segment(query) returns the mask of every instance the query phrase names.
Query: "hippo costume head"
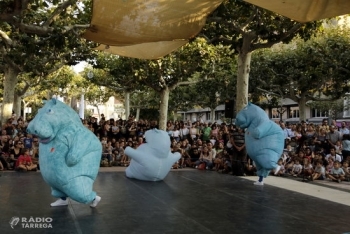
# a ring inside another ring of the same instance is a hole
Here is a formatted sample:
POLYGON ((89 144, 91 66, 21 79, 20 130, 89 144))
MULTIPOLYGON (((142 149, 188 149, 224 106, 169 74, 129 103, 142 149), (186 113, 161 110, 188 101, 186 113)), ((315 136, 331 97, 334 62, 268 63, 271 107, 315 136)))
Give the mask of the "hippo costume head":
POLYGON ((58 198, 69 197, 79 202, 89 204, 96 198, 96 193, 91 189, 98 172, 102 153, 102 149, 101 144, 97 137, 88 129, 83 124, 77 113, 71 108, 55 98, 45 102, 45 105, 40 109, 35 117, 29 124, 26 131, 38 137, 40 141, 39 152, 40 171, 44 179, 51 187, 53 196, 58 198))
POLYGON ((173 164, 180 159, 181 155, 178 153, 171 153, 170 148, 170 138, 166 131, 155 129, 147 130, 145 134, 146 143, 142 144, 136 150, 128 146, 125 150, 125 154, 132 159, 129 166, 126 170, 126 177, 149 181, 159 181, 164 179, 169 172, 173 164))
POLYGON ((41 108, 39 110, 37 114, 34 119, 30 122, 28 126, 27 131, 28 132, 35 135, 40 139, 40 143, 47 143, 54 139, 58 132, 63 128, 69 125, 75 128, 80 127, 81 123, 81 119, 73 109, 68 107, 69 106, 54 98, 49 101, 44 101, 45 105, 41 108))

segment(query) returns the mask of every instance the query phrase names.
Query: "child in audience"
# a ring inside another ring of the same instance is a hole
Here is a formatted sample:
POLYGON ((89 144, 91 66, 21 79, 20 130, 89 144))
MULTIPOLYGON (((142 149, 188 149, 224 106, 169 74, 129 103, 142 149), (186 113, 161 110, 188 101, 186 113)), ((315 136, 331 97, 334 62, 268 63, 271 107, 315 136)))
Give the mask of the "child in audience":
POLYGON ((302 172, 303 176, 303 181, 310 180, 312 180, 312 177, 311 179, 313 172, 313 167, 311 163, 311 160, 307 158, 304 158, 303 161, 303 168, 302 172))
POLYGON ((348 161, 344 161, 342 165, 342 168, 345 173, 345 180, 350 181, 350 170, 348 161))
POLYGON ((294 160, 294 164, 293 166, 290 174, 295 177, 299 176, 301 174, 302 170, 302 165, 300 164, 300 160, 301 159, 297 158, 294 160))
POLYGON ((274 170, 272 171, 275 176, 284 176, 285 172, 285 168, 283 164, 283 160, 284 159, 280 158, 277 163, 278 165, 278 167, 274 170))
POLYGON ((324 180, 326 178, 325 173, 326 171, 324 166, 323 165, 323 161, 321 160, 317 160, 316 162, 316 166, 313 173, 311 178, 313 179, 311 180, 324 180))
POLYGON ((345 180, 345 173, 341 167, 341 163, 339 161, 335 161, 333 165, 333 167, 329 173, 326 172, 326 176, 333 181, 339 183, 343 180, 345 180))
POLYGON ((30 154, 30 150, 26 148, 25 148, 21 150, 21 154, 16 162, 16 170, 23 171, 36 171, 37 169, 37 165, 32 163, 32 160, 30 154))

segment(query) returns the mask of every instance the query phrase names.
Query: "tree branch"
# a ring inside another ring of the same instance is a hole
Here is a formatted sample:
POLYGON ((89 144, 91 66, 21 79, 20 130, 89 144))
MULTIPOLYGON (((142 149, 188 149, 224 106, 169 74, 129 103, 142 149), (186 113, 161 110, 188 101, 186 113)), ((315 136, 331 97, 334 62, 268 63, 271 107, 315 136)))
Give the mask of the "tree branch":
POLYGON ((45 27, 47 27, 51 25, 53 21, 55 21, 64 10, 70 6, 77 2, 77 0, 66 0, 68 1, 64 2, 57 7, 51 15, 44 23, 42 26, 45 27))
POLYGON ((13 45, 13 42, 4 31, 0 30, 0 36, 2 39, 6 44, 6 45, 11 46, 13 45))
POLYGON ((288 31, 286 33, 282 34, 278 41, 270 41, 266 43, 254 44, 252 46, 253 50, 264 48, 269 48, 275 44, 282 41, 292 35, 296 33, 301 28, 303 24, 299 23, 297 23, 288 31))

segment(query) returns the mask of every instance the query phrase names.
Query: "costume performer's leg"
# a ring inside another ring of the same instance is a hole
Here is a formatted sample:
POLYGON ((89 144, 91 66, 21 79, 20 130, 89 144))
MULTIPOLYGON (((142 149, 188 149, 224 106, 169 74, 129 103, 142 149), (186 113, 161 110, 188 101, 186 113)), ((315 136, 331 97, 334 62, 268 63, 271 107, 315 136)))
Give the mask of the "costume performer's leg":
POLYGON ((68 184, 64 186, 64 188, 70 198, 78 202, 88 204, 92 202, 95 198, 97 193, 92 190, 94 179, 93 181, 90 177, 84 176, 80 176, 71 180, 68 184))
POLYGON ((60 198, 64 200, 64 198, 68 197, 67 196, 65 193, 57 189, 58 188, 51 187, 51 194, 53 197, 60 198))

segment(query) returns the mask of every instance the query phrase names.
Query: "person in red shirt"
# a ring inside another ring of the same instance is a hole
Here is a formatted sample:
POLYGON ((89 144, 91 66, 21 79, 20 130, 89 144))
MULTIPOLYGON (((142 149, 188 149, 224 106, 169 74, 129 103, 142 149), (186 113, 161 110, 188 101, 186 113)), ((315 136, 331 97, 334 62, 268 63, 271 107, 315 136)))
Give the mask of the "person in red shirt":
POLYGON ((33 164, 30 154, 30 150, 28 149, 22 149, 21 155, 19 157, 16 162, 16 170, 23 171, 36 171, 37 169, 37 165, 35 164, 33 164))

